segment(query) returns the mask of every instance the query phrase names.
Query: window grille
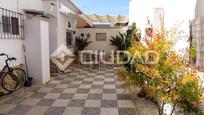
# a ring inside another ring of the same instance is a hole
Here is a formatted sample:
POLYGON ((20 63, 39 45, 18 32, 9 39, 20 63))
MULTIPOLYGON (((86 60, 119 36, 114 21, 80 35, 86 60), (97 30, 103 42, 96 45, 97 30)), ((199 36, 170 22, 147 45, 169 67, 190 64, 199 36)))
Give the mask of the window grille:
POLYGON ((96 33, 96 41, 106 41, 106 33, 96 33))
POLYGON ((0 7, 0 39, 23 39, 24 37, 24 29, 23 14, 13 11, 6 9, 0 7))

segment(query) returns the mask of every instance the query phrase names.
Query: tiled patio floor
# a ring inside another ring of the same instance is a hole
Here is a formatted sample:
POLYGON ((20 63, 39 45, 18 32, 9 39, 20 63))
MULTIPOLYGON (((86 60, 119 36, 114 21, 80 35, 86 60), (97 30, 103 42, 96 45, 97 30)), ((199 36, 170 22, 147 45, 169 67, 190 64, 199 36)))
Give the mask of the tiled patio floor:
POLYGON ((26 91, 21 90, 16 93, 4 97, 0 97, 0 114, 7 115, 154 115, 156 110, 154 105, 149 101, 144 100, 140 99, 136 99, 136 107, 130 97, 128 93, 120 86, 120 82, 117 80, 116 71, 113 67, 109 67, 97 69, 93 69, 80 67, 76 65, 74 65, 70 68, 74 71, 72 73, 65 75, 60 75, 44 86, 34 86, 31 88, 27 88, 26 91))

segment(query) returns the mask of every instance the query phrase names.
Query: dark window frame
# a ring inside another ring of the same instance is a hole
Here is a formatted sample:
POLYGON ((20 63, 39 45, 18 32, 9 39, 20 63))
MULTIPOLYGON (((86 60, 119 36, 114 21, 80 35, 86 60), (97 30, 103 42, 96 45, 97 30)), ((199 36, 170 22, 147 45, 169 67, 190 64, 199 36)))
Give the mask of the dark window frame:
POLYGON ((66 33, 66 46, 69 47, 73 47, 73 31, 71 31, 67 30, 66 33))
POLYGON ((4 33, 11 33, 11 21, 10 17, 2 15, 2 29, 4 33))

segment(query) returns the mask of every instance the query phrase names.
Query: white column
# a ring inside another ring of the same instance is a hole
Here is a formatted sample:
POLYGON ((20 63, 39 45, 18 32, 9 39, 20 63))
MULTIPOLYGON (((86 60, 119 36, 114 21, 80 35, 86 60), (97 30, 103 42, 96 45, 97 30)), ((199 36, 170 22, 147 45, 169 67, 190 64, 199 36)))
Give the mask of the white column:
POLYGON ((50 61, 49 54, 49 26, 48 22, 39 17, 36 17, 36 18, 25 20, 25 40, 26 52, 28 67, 28 71, 30 76, 34 78, 34 84, 44 84, 50 80, 50 64, 49 59, 50 61))

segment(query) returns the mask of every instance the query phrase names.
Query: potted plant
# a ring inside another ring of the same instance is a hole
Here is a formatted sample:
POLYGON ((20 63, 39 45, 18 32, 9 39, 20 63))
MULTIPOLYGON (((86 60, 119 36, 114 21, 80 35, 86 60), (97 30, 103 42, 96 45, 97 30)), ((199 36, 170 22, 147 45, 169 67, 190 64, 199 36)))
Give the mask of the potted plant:
POLYGON ((89 39, 90 35, 88 33, 87 38, 84 38, 84 36, 79 36, 75 38, 75 42, 76 52, 78 53, 76 53, 78 56, 79 58, 81 55, 81 51, 83 51, 88 45, 92 43, 92 41, 89 41, 89 39))
POLYGON ((75 42, 76 48, 77 51, 81 51, 85 49, 91 42, 92 44, 92 41, 89 41, 89 38, 86 38, 78 36, 78 37, 75 38, 75 42))
POLYGON ((126 30, 128 31, 125 33, 123 33, 119 32, 118 35, 110 37, 113 39, 110 39, 110 45, 114 46, 118 49, 116 50, 126 50, 131 46, 131 42, 134 41, 140 41, 141 35, 140 37, 139 29, 137 28, 135 23, 133 23, 130 30, 126 30))

